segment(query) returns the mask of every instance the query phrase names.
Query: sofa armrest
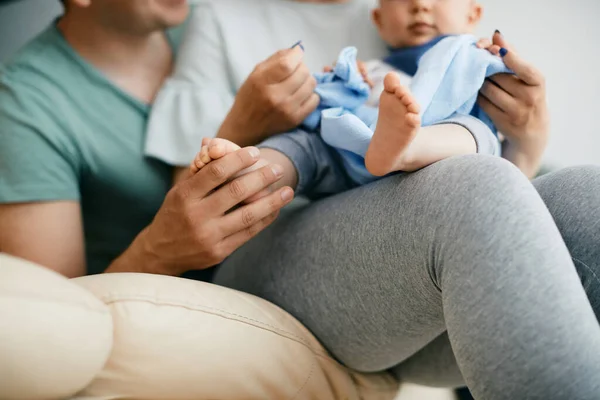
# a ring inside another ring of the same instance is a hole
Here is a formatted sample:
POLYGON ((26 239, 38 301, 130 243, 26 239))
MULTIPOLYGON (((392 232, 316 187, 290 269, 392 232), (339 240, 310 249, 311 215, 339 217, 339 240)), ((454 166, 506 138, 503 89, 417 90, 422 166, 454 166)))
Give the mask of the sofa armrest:
POLYGON ((0 254, 0 399, 17 400, 36 400, 65 399, 87 386, 102 368, 112 348, 113 331, 112 318, 108 307, 88 291, 74 284, 64 277, 50 270, 16 258, 0 254))
POLYGON ((309 331, 290 315, 274 305, 254 296, 206 283, 178 278, 140 274, 104 274, 69 280, 41 266, 0 254, 0 398, 9 400, 74 399, 82 400, 119 399, 152 400, 207 399, 394 399, 399 384, 388 374, 359 374, 345 368, 331 357, 309 331))
POLYGON ((398 383, 388 374, 360 375, 348 370, 332 359, 310 332, 288 313, 268 302, 251 295, 203 282, 155 275, 122 273, 83 277, 71 280, 91 292, 109 307, 113 317, 114 329, 114 345, 108 361, 96 378, 77 398, 86 400, 122 398, 146 400, 212 399, 393 399, 398 390, 398 383))

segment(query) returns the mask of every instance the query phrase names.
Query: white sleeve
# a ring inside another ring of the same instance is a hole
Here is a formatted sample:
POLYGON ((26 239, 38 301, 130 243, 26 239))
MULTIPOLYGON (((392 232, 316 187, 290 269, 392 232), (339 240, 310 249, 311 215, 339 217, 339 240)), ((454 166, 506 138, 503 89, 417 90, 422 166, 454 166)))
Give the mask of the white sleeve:
POLYGON ((215 137, 222 122, 232 106, 235 94, 230 79, 228 63, 224 49, 224 43, 213 6, 205 2, 201 2, 193 10, 178 53, 174 73, 168 78, 158 94, 152 107, 146 134, 145 154, 159 159, 171 165, 184 166, 190 163, 200 148, 202 137, 215 137))

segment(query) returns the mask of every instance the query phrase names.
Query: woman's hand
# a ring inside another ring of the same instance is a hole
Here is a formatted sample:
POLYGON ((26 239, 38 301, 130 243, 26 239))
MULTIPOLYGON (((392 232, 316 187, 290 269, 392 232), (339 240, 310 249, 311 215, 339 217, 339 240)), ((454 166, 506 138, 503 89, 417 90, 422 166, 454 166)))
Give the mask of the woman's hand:
POLYGON ((505 63, 510 69, 514 71, 515 75, 501 74, 488 78, 481 89, 478 103, 506 138, 504 149, 504 157, 516 164, 526 174, 531 177, 537 172, 547 143, 549 131, 549 114, 546 99, 545 79, 541 72, 533 66, 522 59, 504 39, 500 33, 496 31, 492 42, 485 38, 478 43, 479 47, 488 49, 491 53, 502 56, 505 63))
POLYGON ((205 269, 221 262, 234 251, 274 221, 280 209, 293 199, 293 190, 285 186, 249 204, 242 205, 244 201, 281 179, 282 167, 270 164, 230 181, 239 172, 254 165, 259 160, 260 154, 257 148, 244 148, 212 162, 195 174, 175 185, 169 193, 154 220, 136 239, 132 245, 106 272, 136 271, 172 275, 179 275, 189 270, 205 269))
POLYGON ((220 129, 218 137, 230 140, 242 146, 254 144, 272 135, 284 132, 292 129, 299 125, 306 117, 316 109, 319 103, 319 97, 314 92, 316 81, 303 61, 304 51, 300 44, 290 49, 283 50, 278 52, 257 66, 247 79, 238 92, 233 106, 220 129))

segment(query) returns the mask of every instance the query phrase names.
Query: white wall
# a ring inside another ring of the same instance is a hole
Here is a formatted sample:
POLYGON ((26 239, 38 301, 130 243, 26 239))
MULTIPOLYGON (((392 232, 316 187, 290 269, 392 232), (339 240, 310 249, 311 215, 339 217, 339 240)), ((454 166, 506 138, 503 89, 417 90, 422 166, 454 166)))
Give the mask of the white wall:
MULTIPOLYGON (((486 12, 479 34, 488 36, 497 28, 516 46, 521 54, 544 71, 548 82, 548 94, 552 119, 552 136, 546 158, 548 162, 559 166, 586 163, 600 164, 600 92, 600 58, 596 41, 600 36, 600 0, 479 0, 484 4, 486 12)), ((33 34, 43 28, 61 10, 58 0, 20 0, 0 7, 0 63, 33 34)))
POLYGON ((549 105, 551 109, 552 127, 550 144, 546 156, 547 162, 560 166, 587 163, 600 164, 600 58, 597 40, 600 36, 600 0, 480 0, 485 7, 485 15, 479 34, 486 36, 491 35, 498 28, 526 59, 531 61, 545 73, 547 80, 549 105))

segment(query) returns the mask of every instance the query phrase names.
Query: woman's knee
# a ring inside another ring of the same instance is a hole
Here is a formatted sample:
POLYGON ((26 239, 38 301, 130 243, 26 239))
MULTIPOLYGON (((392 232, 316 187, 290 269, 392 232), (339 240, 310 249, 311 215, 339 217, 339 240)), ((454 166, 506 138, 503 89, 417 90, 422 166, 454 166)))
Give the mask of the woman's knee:
POLYGON ((457 212, 466 212, 470 217, 468 223, 479 223, 486 219, 496 219, 507 213, 518 213, 518 206, 528 205, 537 209, 542 205, 532 185, 523 173, 511 163, 501 158, 483 155, 469 155, 447 159, 439 163, 438 172, 441 181, 446 183, 440 186, 447 192, 445 196, 446 202, 445 206, 448 213, 457 212))
MULTIPOLYGON (((507 161, 496 157, 477 155, 471 155, 444 160, 435 166, 436 170, 429 176, 439 188, 440 192, 436 200, 440 208, 428 208, 426 224, 431 225, 429 231, 433 233, 433 250, 438 258, 457 261, 435 263, 434 279, 439 286, 446 266, 452 266, 456 273, 471 274, 470 268, 479 265, 483 265, 495 268, 496 263, 489 261, 502 259, 507 254, 512 254, 515 245, 540 249, 546 248, 546 241, 560 243, 560 238, 553 221, 544 204, 525 175, 507 161)), ((425 207, 432 201, 424 199, 425 207)))
POLYGON ((567 198, 593 198, 600 199, 600 166, 586 165, 566 168, 548 174, 534 180, 533 184, 550 209, 562 205, 567 198))

